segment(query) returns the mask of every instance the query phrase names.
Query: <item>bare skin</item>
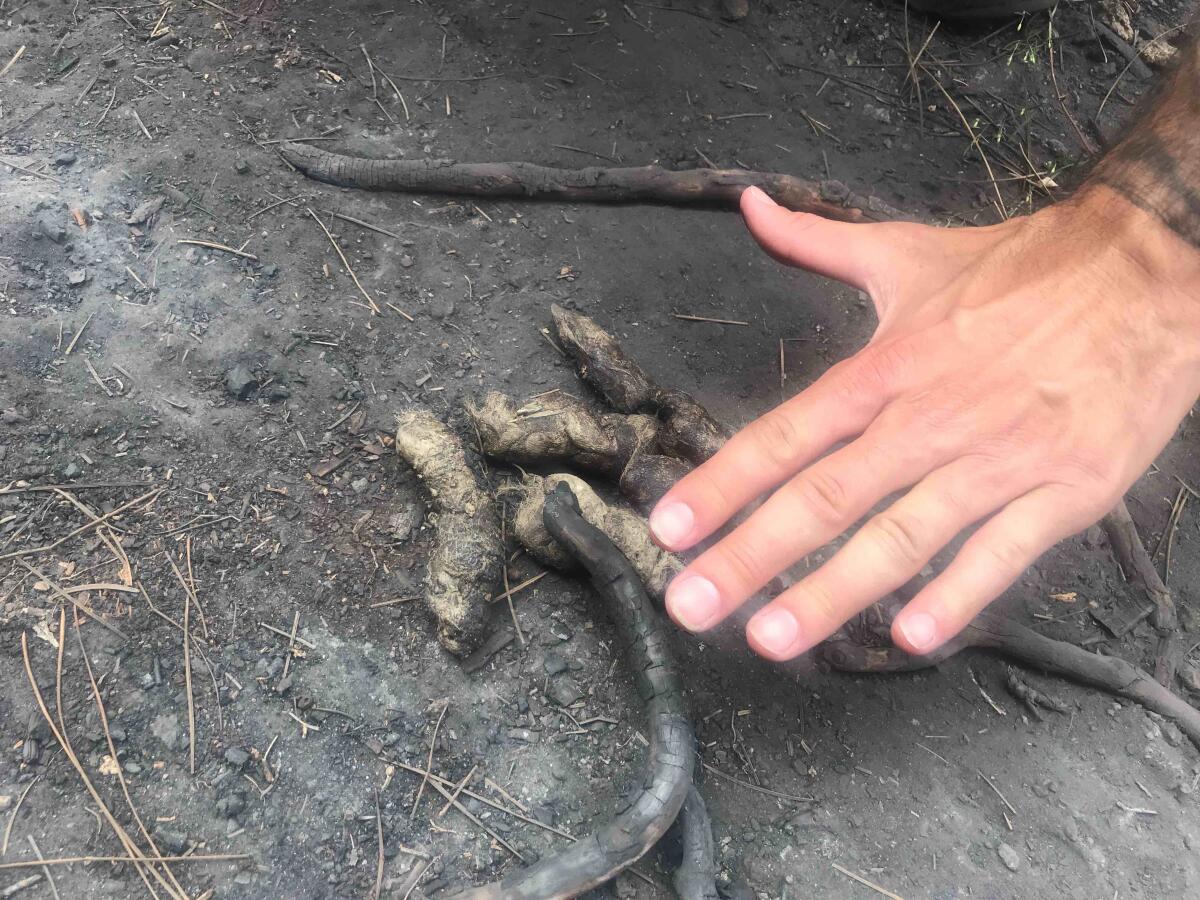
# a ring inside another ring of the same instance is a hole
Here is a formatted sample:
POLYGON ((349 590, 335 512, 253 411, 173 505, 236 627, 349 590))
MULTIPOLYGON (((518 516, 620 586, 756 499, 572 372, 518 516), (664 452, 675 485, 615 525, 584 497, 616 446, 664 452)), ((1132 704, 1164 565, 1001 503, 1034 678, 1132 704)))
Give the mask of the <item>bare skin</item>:
POLYGON ((866 520, 831 559, 755 614, 746 625, 750 647, 771 660, 789 660, 818 644, 856 613, 909 580, 960 532, 978 525, 952 562, 896 616, 891 638, 909 653, 929 653, 951 638, 1053 544, 1097 521, 1150 465, 1200 395, 1200 55, 1193 45, 1144 118, 1099 165, 1089 181, 1071 201, 996 226, 950 230, 905 223, 853 225, 784 210, 753 187, 743 193, 740 206, 752 235, 774 259, 849 283, 871 294, 880 323, 869 345, 801 393, 736 434, 713 458, 680 481, 654 508, 650 527, 664 548, 683 551, 716 531, 749 503, 770 494, 753 514, 689 565, 667 588, 667 609, 681 627, 698 632, 715 627, 776 575, 849 530, 892 494, 899 498, 866 520))

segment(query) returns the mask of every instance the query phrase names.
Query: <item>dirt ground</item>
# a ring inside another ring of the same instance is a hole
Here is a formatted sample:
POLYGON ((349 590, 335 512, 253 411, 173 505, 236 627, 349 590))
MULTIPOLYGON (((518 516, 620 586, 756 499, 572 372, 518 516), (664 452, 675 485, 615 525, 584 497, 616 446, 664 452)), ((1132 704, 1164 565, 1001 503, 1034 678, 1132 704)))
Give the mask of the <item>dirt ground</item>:
MULTIPOLYGON (((181 863, 174 870, 191 897, 363 897, 375 886, 382 815, 382 897, 406 897, 418 866, 423 892, 488 880, 516 862, 496 836, 532 860, 566 839, 471 798, 472 823, 400 765, 433 771, 509 808, 576 836, 611 808, 642 759, 641 716, 607 621, 584 584, 552 573, 513 599, 523 636, 471 675, 440 649, 418 595, 432 536, 424 492, 385 445, 397 409, 426 405, 469 440, 461 403, 493 387, 520 397, 580 386, 545 334, 552 301, 583 310, 613 329, 658 380, 693 391, 732 427, 744 424, 863 344, 873 325, 866 300, 842 286, 776 267, 728 212, 359 194, 308 182, 281 163, 274 142, 296 136, 359 155, 546 162, 743 166, 834 180, 941 223, 984 223, 1041 203, 1076 181, 1091 147, 1118 133, 1150 79, 1097 33, 1095 6, 1079 2, 1018 21, 941 27, 882 0, 755 3, 747 20, 727 24, 709 2, 482 3, 238 0, 157 3, 0 0, 0 67, 24 48, 0 85, 0 489, 0 602, 0 818, 7 861, 124 853, 36 707, 22 661, 22 635, 48 706, 54 710, 58 610, 65 596, 108 617, 122 637, 86 620, 80 631, 103 696, 118 763, 112 761, 73 627, 67 628, 60 700, 71 746, 101 796, 137 837, 116 773, 163 854, 247 854, 240 860, 181 863), (384 315, 373 316, 309 209, 325 221, 384 315), (998 181, 992 185, 963 124, 978 136, 998 181), (195 705, 194 775, 189 757, 188 695, 195 705), (685 321, 673 313, 737 320, 744 326, 685 321), (917 94, 907 61, 924 46, 917 94), (188 690, 182 619, 193 640, 188 690), (75 530, 137 501, 82 535, 75 530)), ((1037 722, 1005 689, 1005 661, 968 652, 922 674, 851 678, 805 663, 778 668, 749 655, 734 625, 705 641, 675 636, 699 732, 702 788, 715 819, 723 888, 769 898, 880 896, 846 871, 906 898, 1106 898, 1200 896, 1200 762, 1177 729, 1130 703, 1029 672, 1024 677, 1071 708, 1037 722)), ((1088 612, 1123 591, 1120 573, 1097 531, 1050 553, 1006 595, 1007 609, 1043 633, 1147 665, 1154 639, 1147 624, 1114 640, 1088 612)), ((1182 482, 1200 484, 1192 418, 1131 496, 1131 509, 1152 550, 1164 534, 1182 482)), ((1200 504, 1189 503, 1164 547, 1190 645, 1200 640, 1200 504)), ((96 861, 52 870, 60 897, 128 897, 148 891, 130 865, 96 861)), ((669 896, 670 847, 597 896, 669 896)), ((1147 0, 1133 22, 1143 38, 1185 21, 1182 4, 1147 0)), ((541 571, 517 556, 512 584, 541 571)), ((0 871, 0 890, 35 870, 0 871)), ((495 488, 514 473, 481 465, 495 488)), ((18 896, 52 896, 43 877, 18 896)))

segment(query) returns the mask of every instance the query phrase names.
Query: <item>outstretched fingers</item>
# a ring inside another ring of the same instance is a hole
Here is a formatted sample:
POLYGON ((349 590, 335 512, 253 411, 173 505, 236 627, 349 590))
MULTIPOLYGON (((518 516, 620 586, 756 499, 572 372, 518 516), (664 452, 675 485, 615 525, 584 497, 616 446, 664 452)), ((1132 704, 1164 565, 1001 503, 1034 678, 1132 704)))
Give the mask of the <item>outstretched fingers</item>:
POLYGON ((669 550, 685 550, 717 530, 743 507, 783 483, 836 444, 864 433, 882 410, 889 397, 905 386, 913 356, 898 346, 869 347, 850 360, 834 367, 806 390, 755 421, 732 437, 716 455, 679 481, 657 504, 650 517, 650 528, 658 543, 669 550))
POLYGON ((1064 488, 1045 486, 1032 491, 1010 503, 970 538, 947 568, 906 605, 893 622, 891 635, 896 645, 913 654, 928 654, 959 633, 1046 551, 1060 541, 1085 527, 1094 518, 1081 509, 1078 498, 1064 496, 1064 488))
POLYGON ((677 623, 691 631, 704 631, 720 622, 779 573, 838 536, 868 512, 881 498, 921 479, 933 464, 922 453, 896 453, 896 436, 883 428, 874 428, 852 443, 819 461, 783 485, 743 523, 701 555, 669 584, 665 600, 668 612, 677 623))
POLYGON ((747 624, 747 640, 760 655, 777 660, 790 659, 826 639, 852 616, 913 578, 956 535, 1024 490, 977 459, 961 458, 933 472, 884 511, 869 519, 832 559, 759 611, 747 624))

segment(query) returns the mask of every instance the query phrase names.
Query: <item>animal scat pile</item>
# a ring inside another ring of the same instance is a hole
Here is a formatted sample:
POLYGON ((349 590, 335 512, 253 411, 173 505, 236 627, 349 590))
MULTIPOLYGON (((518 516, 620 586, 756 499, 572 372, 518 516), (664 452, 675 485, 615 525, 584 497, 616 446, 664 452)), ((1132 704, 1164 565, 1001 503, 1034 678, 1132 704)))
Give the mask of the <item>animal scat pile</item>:
POLYGON ((576 498, 584 520, 605 534, 625 556, 651 596, 661 598, 669 582, 684 567, 678 557, 659 548, 652 539, 646 521, 632 511, 607 504, 581 478, 568 474, 554 474, 543 478, 536 475, 527 475, 516 489, 521 496, 513 521, 514 536, 533 557, 544 564, 560 569, 572 569, 577 565, 575 557, 554 540, 544 525, 544 507, 547 495, 559 484, 567 485, 576 498))
POLYGON ((716 453, 729 437, 728 432, 713 419, 700 403, 683 391, 661 388, 648 377, 637 363, 628 356, 614 337, 589 317, 554 304, 551 311, 560 343, 573 359, 580 377, 602 395, 613 408, 626 414, 647 413, 654 415, 662 422, 657 444, 663 454, 699 465, 716 453))
POLYGON ((504 394, 492 390, 479 404, 469 403, 466 409, 478 432, 486 455, 520 464, 540 464, 564 462, 617 479, 633 457, 645 448, 656 446, 659 428, 658 419, 645 415, 597 414, 582 402, 566 394, 555 396, 542 403, 519 408, 504 394))
POLYGON ((415 470, 429 492, 436 515, 436 539, 428 562, 424 600, 438 622, 438 639, 445 649, 457 656, 466 656, 478 647, 484 636, 488 596, 496 595, 503 559, 499 520, 489 495, 482 489, 467 462, 460 440, 427 410, 412 409, 397 416, 396 452, 415 470))
POLYGON ((690 467, 686 462, 658 453, 661 425, 656 417, 644 414, 595 413, 582 402, 566 394, 519 408, 513 400, 498 392, 489 392, 479 404, 467 403, 466 411, 477 431, 485 455, 520 465, 555 465, 562 464, 597 473, 617 482, 622 492, 639 505, 653 505, 690 467))

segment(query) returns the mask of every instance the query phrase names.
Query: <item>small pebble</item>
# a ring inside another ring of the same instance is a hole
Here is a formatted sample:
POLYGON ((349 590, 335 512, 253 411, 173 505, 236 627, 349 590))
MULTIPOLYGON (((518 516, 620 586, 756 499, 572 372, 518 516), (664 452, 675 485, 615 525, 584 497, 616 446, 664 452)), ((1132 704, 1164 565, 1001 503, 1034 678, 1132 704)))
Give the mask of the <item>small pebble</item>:
POLYGON ((1021 867, 1021 858, 1015 849, 1006 843, 1001 842, 997 848, 997 852, 1004 865, 1010 870, 1015 872, 1021 867))

